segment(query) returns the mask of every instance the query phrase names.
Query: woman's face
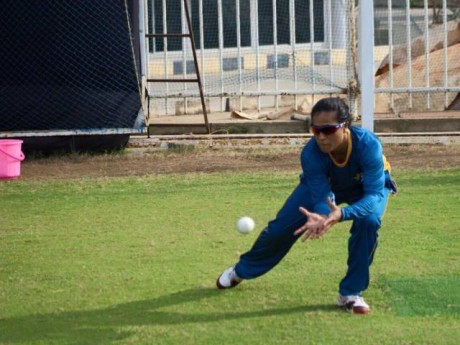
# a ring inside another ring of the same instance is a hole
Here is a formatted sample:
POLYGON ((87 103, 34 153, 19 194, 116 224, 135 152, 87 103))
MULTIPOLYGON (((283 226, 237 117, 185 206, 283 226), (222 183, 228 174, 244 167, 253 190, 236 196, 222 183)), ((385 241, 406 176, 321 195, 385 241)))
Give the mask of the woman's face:
POLYGON ((314 135, 318 145, 322 152, 326 153, 330 153, 334 151, 342 144, 347 140, 345 133, 345 126, 342 122, 340 125, 337 119, 337 111, 324 111, 320 112, 313 116, 312 121, 312 127, 314 135))

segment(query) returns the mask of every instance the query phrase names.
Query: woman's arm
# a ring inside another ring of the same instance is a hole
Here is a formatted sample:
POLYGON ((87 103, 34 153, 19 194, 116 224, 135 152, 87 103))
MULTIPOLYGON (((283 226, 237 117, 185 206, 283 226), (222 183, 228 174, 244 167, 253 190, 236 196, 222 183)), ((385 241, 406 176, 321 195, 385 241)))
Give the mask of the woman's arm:
POLYGON ((353 204, 342 209, 342 220, 352 220, 362 218, 377 211, 376 206, 384 196, 384 187, 385 181, 383 156, 382 147, 378 139, 370 141, 368 146, 364 148, 361 157, 361 166, 363 177, 363 197, 353 204))

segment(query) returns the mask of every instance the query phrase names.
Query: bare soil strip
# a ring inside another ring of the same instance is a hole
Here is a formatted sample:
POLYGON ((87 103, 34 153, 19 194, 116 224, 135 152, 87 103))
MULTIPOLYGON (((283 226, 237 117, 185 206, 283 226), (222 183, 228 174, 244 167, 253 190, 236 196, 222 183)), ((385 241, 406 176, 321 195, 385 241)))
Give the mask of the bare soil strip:
MULTIPOLYGON (((37 180, 135 176, 162 174, 173 174, 225 172, 243 172, 300 171, 299 157, 301 148, 297 147, 275 148, 248 148, 238 149, 192 149, 188 151, 149 149, 128 149, 121 153, 97 155, 70 155, 57 157, 41 158, 28 157, 22 164, 21 171, 21 180, 37 180)), ((460 145, 385 145, 384 151, 394 170, 425 169, 460 168, 460 145)))

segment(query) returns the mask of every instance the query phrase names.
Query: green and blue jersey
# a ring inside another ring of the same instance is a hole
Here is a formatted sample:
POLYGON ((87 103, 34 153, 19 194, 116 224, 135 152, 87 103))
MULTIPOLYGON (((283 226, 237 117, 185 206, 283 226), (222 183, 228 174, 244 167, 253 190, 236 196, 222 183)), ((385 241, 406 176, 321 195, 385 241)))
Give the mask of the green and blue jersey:
POLYGON ((327 215, 331 212, 326 201, 328 197, 334 196, 336 204, 347 203, 346 207, 342 208, 342 220, 353 220, 365 217, 376 212, 380 202, 384 197, 384 188, 387 187, 396 192, 394 184, 390 176, 390 166, 383 154, 382 146, 379 139, 372 132, 352 125, 348 130, 348 149, 346 159, 343 163, 336 162, 330 154, 324 153, 320 150, 315 138, 309 141, 301 153, 301 163, 303 172, 301 176, 301 181, 308 186, 314 206, 315 213, 327 215))

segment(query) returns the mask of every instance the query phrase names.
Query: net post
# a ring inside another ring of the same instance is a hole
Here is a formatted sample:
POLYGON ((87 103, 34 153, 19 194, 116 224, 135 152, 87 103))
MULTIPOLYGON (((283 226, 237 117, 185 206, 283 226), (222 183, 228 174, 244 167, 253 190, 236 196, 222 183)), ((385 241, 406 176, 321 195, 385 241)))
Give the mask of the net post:
POLYGON ((362 127, 371 131, 374 130, 374 49, 374 18, 373 3, 372 1, 360 0, 359 7, 359 62, 359 74, 361 98, 362 127))

